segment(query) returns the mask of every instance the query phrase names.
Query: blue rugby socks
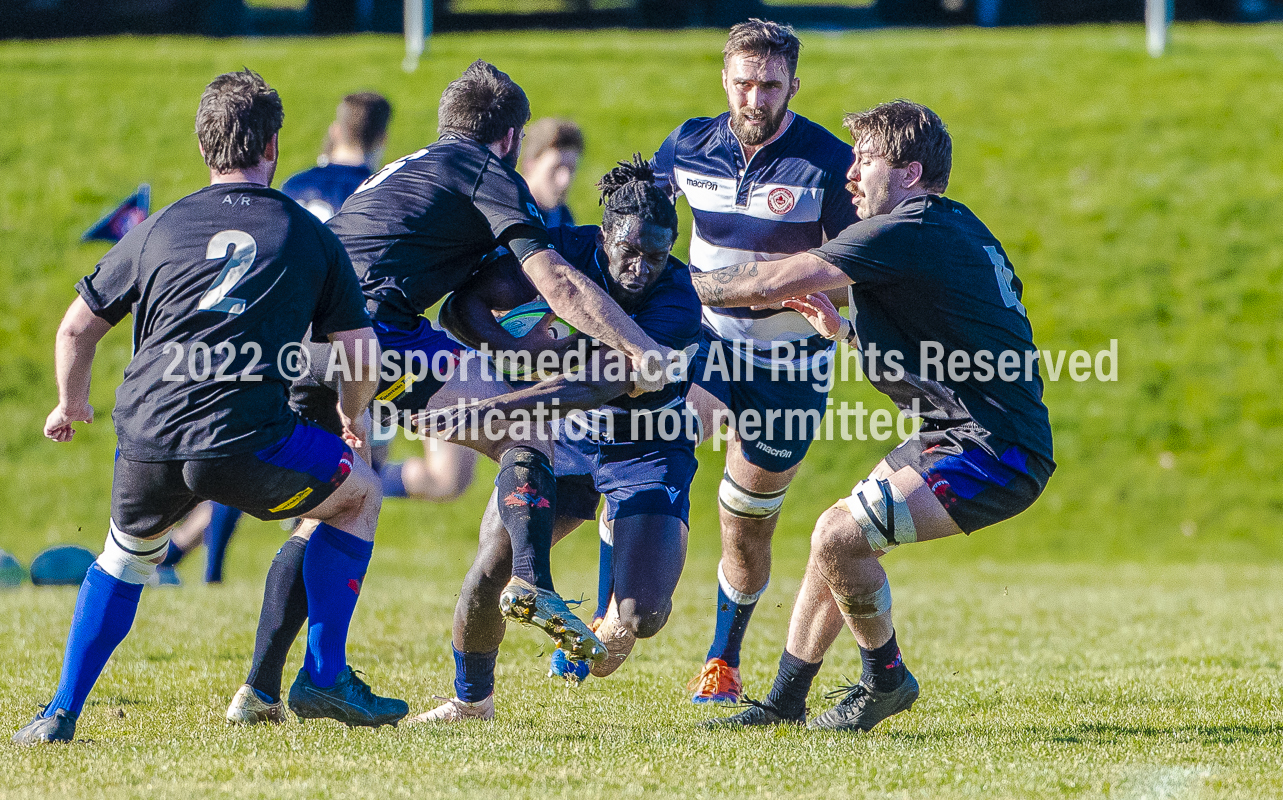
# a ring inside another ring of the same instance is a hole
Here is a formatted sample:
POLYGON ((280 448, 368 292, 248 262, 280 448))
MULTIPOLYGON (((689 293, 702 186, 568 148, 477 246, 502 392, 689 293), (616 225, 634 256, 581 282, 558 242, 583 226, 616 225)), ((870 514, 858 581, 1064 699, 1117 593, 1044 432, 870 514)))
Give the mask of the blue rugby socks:
POLYGON ((227 547, 242 513, 239 509, 234 508, 217 503, 212 503, 211 518, 204 531, 204 539, 207 549, 205 583, 222 583, 223 565, 227 547))
POLYGON ((79 591, 64 656, 58 690, 45 711, 45 716, 51 716, 60 707, 75 716, 80 714, 86 699, 110 656, 132 627, 143 586, 125 582, 106 573, 95 563, 89 569, 79 591))
POLYGON ((863 664, 861 682, 880 692, 887 692, 895 690, 904 682, 907 672, 893 631, 889 640, 879 647, 872 650, 860 649, 863 664))
POLYGON ((738 667, 740 663, 740 654, 743 638, 757 602, 766 589, 766 585, 751 595, 740 592, 729 585, 719 561, 718 573, 719 581, 715 635, 706 660, 717 658, 724 660, 730 667, 738 667))
POLYGON ((373 549, 373 542, 366 541, 322 522, 312 534, 304 554, 303 573, 307 599, 308 633, 308 647, 304 665, 313 683, 319 688, 330 688, 346 665, 346 647, 347 633, 373 549))
POLYGON ((251 668, 246 681, 269 703, 280 700, 283 671, 289 651, 308 616, 308 601, 304 575, 304 564, 307 540, 291 536, 281 547, 273 560, 267 576, 263 604, 258 624, 251 668))
POLYGON ((498 512, 511 540, 513 553, 512 576, 521 578, 542 589, 554 591, 550 562, 550 554, 556 505, 556 484, 549 458, 535 449, 525 446, 516 446, 505 452, 500 461, 500 471, 496 479, 498 512))
POLYGON ((456 669, 456 675, 454 683, 457 698, 465 702, 474 703, 484 700, 494 692, 494 674, 498 653, 498 649, 485 653, 468 653, 460 651, 452 646, 456 669))
POLYGON ((823 662, 814 664, 804 661, 785 650, 780 659, 778 672, 772 687, 764 702, 782 716, 795 719, 803 717, 805 713, 806 702, 812 683, 823 662))
POLYGON ((613 545, 600 539, 599 561, 598 605, 594 614, 594 619, 604 619, 608 610, 613 591, 613 545))
POLYGON ((402 476, 405 462, 388 462, 379 466, 377 470, 380 478, 384 497, 407 497, 408 495, 402 476))

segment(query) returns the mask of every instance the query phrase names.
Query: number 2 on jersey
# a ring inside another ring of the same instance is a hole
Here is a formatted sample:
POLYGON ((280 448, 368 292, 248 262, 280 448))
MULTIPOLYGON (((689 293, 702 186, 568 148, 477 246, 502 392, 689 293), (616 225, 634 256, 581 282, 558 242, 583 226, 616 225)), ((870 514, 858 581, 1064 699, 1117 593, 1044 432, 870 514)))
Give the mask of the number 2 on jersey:
POLYGON ((1005 259, 994 246, 985 246, 984 248, 994 266, 999 290, 1003 301, 1006 307, 1015 309, 1023 316, 1027 316, 1026 309, 1020 301, 1012 285, 1014 273, 1007 265, 1005 259))
POLYGON ((245 300, 229 296, 238 283, 249 273, 257 254, 257 243, 251 234, 237 230, 225 230, 214 235, 208 243, 206 259, 228 258, 227 263, 208 290, 201 296, 197 310, 223 312, 233 316, 245 311, 245 300))

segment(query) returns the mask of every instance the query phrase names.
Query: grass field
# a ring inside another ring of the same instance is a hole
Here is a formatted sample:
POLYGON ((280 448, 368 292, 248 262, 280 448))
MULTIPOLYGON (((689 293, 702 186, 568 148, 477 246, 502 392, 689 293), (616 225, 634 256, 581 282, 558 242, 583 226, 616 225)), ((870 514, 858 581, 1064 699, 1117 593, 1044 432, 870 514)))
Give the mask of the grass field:
MULTIPOLYGON (((932 105, 953 128, 956 162, 949 194, 972 206, 1005 244, 1026 286, 1025 302, 1041 349, 1102 349, 1119 340, 1120 381, 1047 384, 1060 468, 1042 501, 1021 517, 968 539, 899 550, 889 558, 905 655, 925 689, 918 707, 866 737, 812 737, 796 732, 705 735, 681 690, 707 648, 717 549, 715 515, 716 454, 707 453, 695 486, 690 557, 672 623, 615 676, 571 692, 541 678, 541 641, 521 630, 509 636, 500 663, 500 722, 459 731, 350 731, 322 724, 268 731, 228 731, 218 718, 246 668, 264 573, 281 535, 274 526, 251 522, 231 547, 228 585, 145 593, 136 629, 107 670, 80 724, 88 747, 4 751, 0 798, 44 795, 306 797, 506 794, 516 797, 624 794, 965 797, 1262 797, 1283 795, 1283 693, 1280 688, 1283 473, 1274 457, 1283 441, 1279 323, 1283 313, 1283 249, 1273 223, 1283 208, 1282 27, 1177 26, 1169 58, 1148 60, 1139 27, 806 33, 797 111, 836 130, 841 113, 903 95, 932 105)), ((0 441, 0 546, 25 560, 55 541, 101 546, 109 498, 112 393, 130 351, 124 326, 102 343, 93 394, 99 420, 66 446, 43 441, 39 427, 54 400, 51 338, 75 283, 106 248, 78 243, 79 233, 144 180, 159 207, 205 183, 191 125, 199 90, 214 74, 249 64, 280 89, 286 108, 281 176, 310 165, 339 95, 361 87, 384 91, 395 103, 389 159, 432 139, 439 90, 476 56, 494 60, 526 86, 536 113, 576 116, 590 139, 583 173, 571 200, 582 220, 596 216, 591 179, 635 149, 649 153, 679 121, 725 107, 717 80, 720 32, 439 36, 419 73, 403 75, 395 37, 237 41, 156 38, 0 44, 0 441)), ((467 498, 446 508, 389 501, 350 654, 376 685, 423 707, 450 688, 449 618, 492 471, 484 467, 467 498)), ((879 459, 885 443, 817 443, 789 497, 777 536, 775 578, 748 638, 745 664, 749 692, 763 694, 775 667, 812 520, 879 459)), ((0 729, 15 730, 52 691, 74 593, 26 588, 0 598, 0 729)), ((596 542, 586 530, 558 549, 557 578, 568 594, 592 591, 596 542)), ((810 702, 860 669, 848 637, 826 663, 810 702)), ((886 406, 862 383, 851 383, 836 398, 886 406)))

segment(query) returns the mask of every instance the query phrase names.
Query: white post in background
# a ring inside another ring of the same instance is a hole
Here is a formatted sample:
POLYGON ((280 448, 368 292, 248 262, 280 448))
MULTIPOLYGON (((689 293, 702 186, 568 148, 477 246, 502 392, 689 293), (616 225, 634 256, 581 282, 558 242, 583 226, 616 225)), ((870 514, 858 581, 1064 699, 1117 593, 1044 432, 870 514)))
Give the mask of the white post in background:
POLYGON ((1169 27, 1173 16, 1173 0, 1146 0, 1145 14, 1146 28, 1146 43, 1149 56, 1156 58, 1163 55, 1167 44, 1169 27))
POLYGON ((404 0, 404 16, 405 58, 402 65, 404 71, 413 72, 417 69, 421 57, 425 49, 426 36, 430 35, 432 27, 431 8, 432 0, 404 0))

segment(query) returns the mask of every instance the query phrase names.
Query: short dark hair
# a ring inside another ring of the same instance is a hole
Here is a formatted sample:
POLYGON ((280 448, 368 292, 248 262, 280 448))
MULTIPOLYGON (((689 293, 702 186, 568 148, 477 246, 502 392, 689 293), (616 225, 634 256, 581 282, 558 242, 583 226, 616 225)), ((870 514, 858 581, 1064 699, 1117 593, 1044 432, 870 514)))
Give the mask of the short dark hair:
POLYGON ((336 120, 344 138, 348 142, 364 151, 372 151, 386 133, 392 112, 391 104, 386 98, 376 92, 359 92, 345 96, 337 109, 336 120))
POLYGON ((618 162, 618 166, 608 172, 596 185, 601 194, 600 202, 604 207, 602 229, 612 230, 626 217, 638 217, 644 221, 663 226, 672 231, 676 237, 678 230, 678 217, 674 206, 668 197, 655 183, 656 172, 653 164, 637 152, 631 160, 618 162))
POLYGON ((783 58, 787 64, 790 76, 795 75, 801 47, 801 43, 791 26, 755 18, 752 18, 745 22, 734 25, 730 30, 727 43, 723 51, 725 65, 733 55, 752 55, 768 60, 777 57, 783 58))
POLYGON ((525 93, 508 75, 483 60, 477 60, 470 65, 461 76, 450 83, 441 96, 438 113, 438 129, 440 134, 454 134, 488 145, 501 140, 509 129, 521 130, 531 117, 529 102, 525 93))
POLYGON ((572 151, 582 154, 584 147, 583 133, 577 124, 568 119, 548 118, 541 118, 528 127, 523 145, 522 154, 523 160, 536 160, 546 151, 550 149, 572 151))
POLYGON ((951 171, 952 146, 950 134, 941 119, 927 107, 907 100, 897 99, 863 112, 847 114, 843 121, 857 146, 866 140, 893 168, 902 168, 915 161, 923 166, 922 187, 933 193, 943 193, 947 188, 951 171))
POLYGON ((196 116, 196 132, 207 165, 216 172, 225 173, 254 167, 260 162, 272 138, 283 125, 283 105, 277 92, 268 85, 260 75, 247 68, 242 71, 220 75, 207 86, 201 97, 196 116))

